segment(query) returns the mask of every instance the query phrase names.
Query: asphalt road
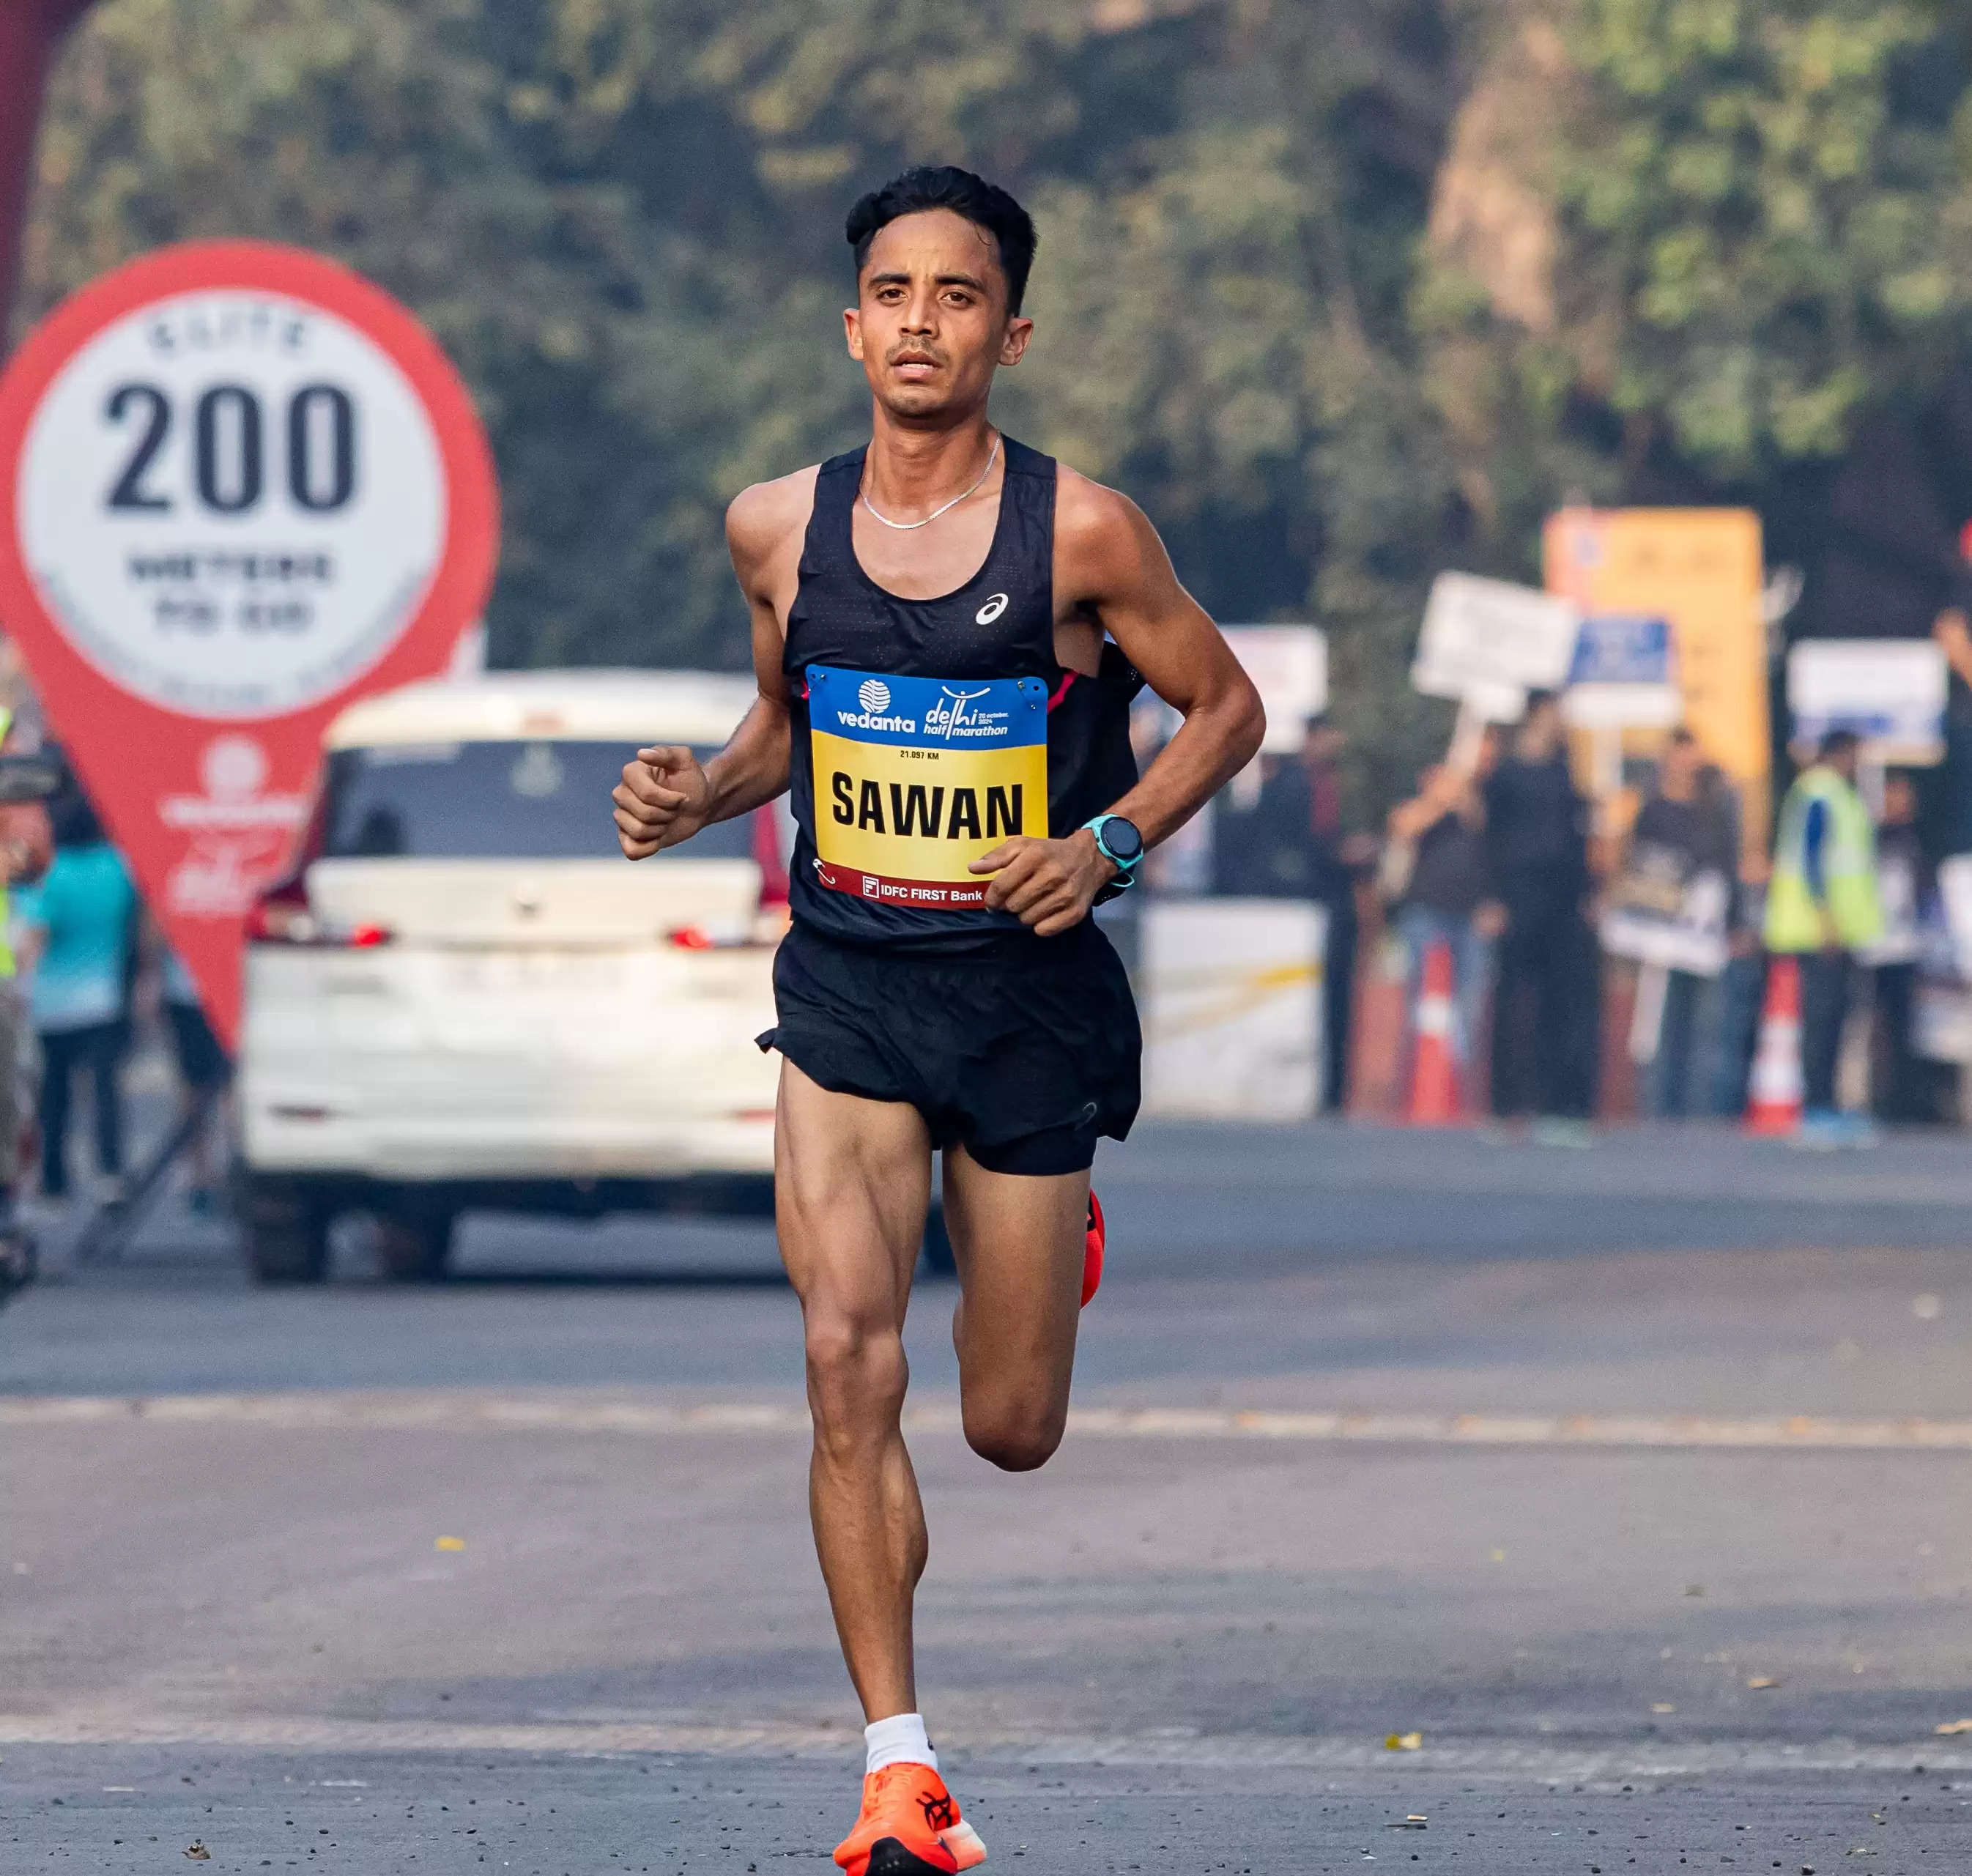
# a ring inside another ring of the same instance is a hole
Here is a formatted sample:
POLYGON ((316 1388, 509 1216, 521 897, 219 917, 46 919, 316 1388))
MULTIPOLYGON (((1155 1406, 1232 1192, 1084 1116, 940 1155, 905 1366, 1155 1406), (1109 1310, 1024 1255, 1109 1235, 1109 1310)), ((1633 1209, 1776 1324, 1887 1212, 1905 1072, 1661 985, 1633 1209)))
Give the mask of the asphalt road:
MULTIPOLYGON (((1936 1730, 1971 1715, 1972 1145, 1944 1136, 1823 1159, 1703 1130, 1635 1132, 1582 1153, 1372 1130, 1149 1127, 1099 1167, 1115 1246, 1108 1283, 1086 1320, 1074 1429, 1053 1465, 1008 1479, 972 1457, 952 1427, 948 1287, 925 1285, 912 1318, 915 1452, 934 1531, 920 1617, 922 1697, 958 1790, 1003 1867, 1035 1871, 1337 1871, 1369 1861, 1461 1871, 1972 1868, 1972 1734, 1936 1730)), ((759 1228, 702 1223, 569 1229, 472 1221, 455 1284, 411 1292, 377 1282, 354 1230, 326 1290, 255 1292, 240 1279, 224 1233, 165 1209, 116 1269, 63 1268, 0 1315, 0 1869, 156 1870, 199 1839, 215 1869, 821 1870, 852 1808, 860 1741, 805 1532, 797 1316, 759 1228)))

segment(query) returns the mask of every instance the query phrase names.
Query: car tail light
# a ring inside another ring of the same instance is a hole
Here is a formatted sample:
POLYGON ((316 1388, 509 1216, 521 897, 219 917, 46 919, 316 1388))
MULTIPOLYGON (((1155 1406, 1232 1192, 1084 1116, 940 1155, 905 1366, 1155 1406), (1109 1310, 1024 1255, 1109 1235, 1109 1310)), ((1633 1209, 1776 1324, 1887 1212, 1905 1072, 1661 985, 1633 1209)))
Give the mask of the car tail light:
POLYGON ((775 807, 770 802, 754 811, 753 829, 753 855, 761 874, 760 905, 762 909, 775 905, 785 906, 789 901, 789 876, 781 850, 779 827, 775 807))
POLYGON ((246 921, 246 935, 250 942, 309 944, 318 941, 318 926, 309 907, 301 876, 298 873, 263 896, 250 908, 246 921))
POLYGON ((789 873, 782 847, 780 816, 775 804, 769 802, 756 811, 753 819, 753 851, 760 873, 762 886, 750 940, 756 945, 776 946, 788 929, 791 915, 789 873))
POLYGON ((664 938, 674 949, 694 951, 772 947, 779 944, 789 923, 789 877, 781 848, 781 830, 775 807, 770 804, 754 811, 752 818, 752 856, 759 872, 760 889, 755 916, 743 933, 713 935, 701 925, 681 925, 665 931, 664 938))
POLYGON ((326 830, 326 792, 318 789, 307 821, 292 851, 289 871, 262 894, 247 910, 244 934, 250 942, 312 945, 324 941, 322 929, 309 906, 305 885, 306 869, 322 853, 326 830))
POLYGON ((382 925, 365 922, 348 926, 335 926, 318 918, 309 909, 304 897, 276 892, 260 899, 250 909, 245 925, 249 942, 324 948, 370 949, 391 943, 395 934, 382 925))
POLYGON ((394 935, 387 927, 371 922, 344 926, 333 925, 316 917, 308 904, 302 873, 297 873, 265 894, 250 909, 246 922, 246 935, 250 942, 330 948, 369 949, 389 944, 394 935))

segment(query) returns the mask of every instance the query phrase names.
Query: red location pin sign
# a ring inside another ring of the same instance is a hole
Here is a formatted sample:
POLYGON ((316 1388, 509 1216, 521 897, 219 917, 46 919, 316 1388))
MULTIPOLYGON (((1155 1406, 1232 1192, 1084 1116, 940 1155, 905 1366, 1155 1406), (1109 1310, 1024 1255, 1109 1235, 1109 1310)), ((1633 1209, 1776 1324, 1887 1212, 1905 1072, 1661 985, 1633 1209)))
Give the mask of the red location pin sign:
POLYGON ((325 725, 354 698, 442 673, 485 604, 498 553, 498 498, 489 448, 466 389, 435 341, 405 308, 361 277, 316 254, 260 243, 223 242, 171 247, 119 269, 72 297, 34 331, 0 379, 0 625, 20 645, 52 726, 229 1044, 237 1035, 243 918, 255 899, 284 872, 312 808, 325 725))

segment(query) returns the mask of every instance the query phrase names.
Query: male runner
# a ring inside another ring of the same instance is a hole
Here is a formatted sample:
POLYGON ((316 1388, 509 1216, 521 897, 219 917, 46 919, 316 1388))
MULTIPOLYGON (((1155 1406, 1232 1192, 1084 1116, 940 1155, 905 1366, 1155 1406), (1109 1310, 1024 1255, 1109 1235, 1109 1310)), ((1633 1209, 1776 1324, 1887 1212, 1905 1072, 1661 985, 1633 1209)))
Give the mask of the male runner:
POLYGON ((790 930, 775 961, 778 1026, 761 1041, 782 1053, 776 1138, 777 1228, 802 1310, 815 1441, 809 1499, 818 1548, 845 1659, 869 1724, 862 1815, 834 1859, 851 1876, 917 1876, 972 1868, 986 1853, 940 1778, 914 1689, 912 1602, 928 1555, 925 1517, 899 1424, 908 1375, 900 1334, 929 1205, 932 1152, 942 1150, 945 1210, 962 1286, 954 1323, 965 1435, 976 1452, 1009 1471, 1043 1465, 1061 1440, 1069 1399, 1098 1136, 1124 1137, 1138 1108, 1140 1036, 1126 977, 1089 909, 1254 755, 1264 727, 1259 699, 1208 617, 1180 586, 1157 535, 1130 501, 997 432, 986 412, 995 369, 1018 364, 1033 331, 1020 309, 1036 243, 1031 219, 1008 194, 962 169, 914 169, 857 204, 847 222, 857 276, 845 333, 873 392, 873 441, 864 449, 743 492, 728 511, 730 551, 751 608, 758 699, 724 750, 701 768, 684 748, 642 749, 612 797, 624 853, 639 860, 792 789, 797 833, 790 930), (1127 711, 1141 674, 1184 721, 1141 782, 1128 752, 1127 711))

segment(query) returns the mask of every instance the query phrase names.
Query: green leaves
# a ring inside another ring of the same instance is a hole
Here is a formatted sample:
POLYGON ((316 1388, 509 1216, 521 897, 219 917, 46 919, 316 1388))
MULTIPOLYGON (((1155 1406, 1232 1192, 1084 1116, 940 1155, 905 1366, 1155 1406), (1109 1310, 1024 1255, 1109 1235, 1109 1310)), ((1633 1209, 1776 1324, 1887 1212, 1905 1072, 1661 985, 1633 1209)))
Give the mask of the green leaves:
POLYGON ((1561 224, 1566 259, 1597 283, 1577 317, 1620 331, 1621 406, 1657 414, 1677 449, 1708 474, 1744 478, 1778 461, 1839 451, 1856 412, 1872 397, 1904 388, 1931 361, 1908 347, 1913 328, 1963 329, 1968 309, 1963 241, 1951 221, 1968 183, 1944 129, 1899 117, 1898 82, 1905 63, 1938 34, 1938 17, 1915 5, 1843 0, 1581 0, 1568 43, 1584 80, 1581 107, 1564 118, 1561 224))
POLYGON ((28 258, 34 311, 133 252, 191 234, 250 233, 321 246, 384 281, 429 319, 468 373, 492 426, 505 489, 508 537, 491 622, 499 659, 742 664, 746 622, 725 563, 720 513, 739 488, 851 444, 864 432, 867 394, 838 337, 851 285, 841 220, 854 195, 913 160, 961 161, 1007 182, 1037 213, 1043 244, 1029 299, 1038 337, 995 406, 1014 432, 1137 494, 1168 536, 1185 578, 1223 617, 1319 617, 1394 778, 1435 727, 1403 683, 1424 585, 1441 565, 1530 574, 1542 512, 1570 491, 1620 500, 1651 465, 1685 488, 1760 491, 1794 462, 1840 452, 1865 409, 1920 392, 1972 330, 1972 80, 1961 12, 1934 0, 102 0, 69 47, 53 99, 28 258))
POLYGON ((1503 561, 1532 543, 1541 513, 1575 489, 1605 499, 1747 500, 1782 488, 1792 465, 1841 455, 1869 411, 1921 400, 1972 336, 1972 134, 1967 132, 1970 45, 1943 7, 1865 0, 1536 0, 1477 36, 1476 73, 1461 104, 1412 314, 1428 338, 1428 380, 1485 542, 1503 561), (1516 223, 1498 207, 1517 190, 1527 226, 1544 213, 1546 272, 1530 279, 1507 264, 1516 223), (1494 211, 1448 212, 1483 189, 1494 211), (1539 115, 1545 135, 1517 136, 1513 124, 1539 115), (1533 57, 1551 31, 1559 58, 1533 57))

